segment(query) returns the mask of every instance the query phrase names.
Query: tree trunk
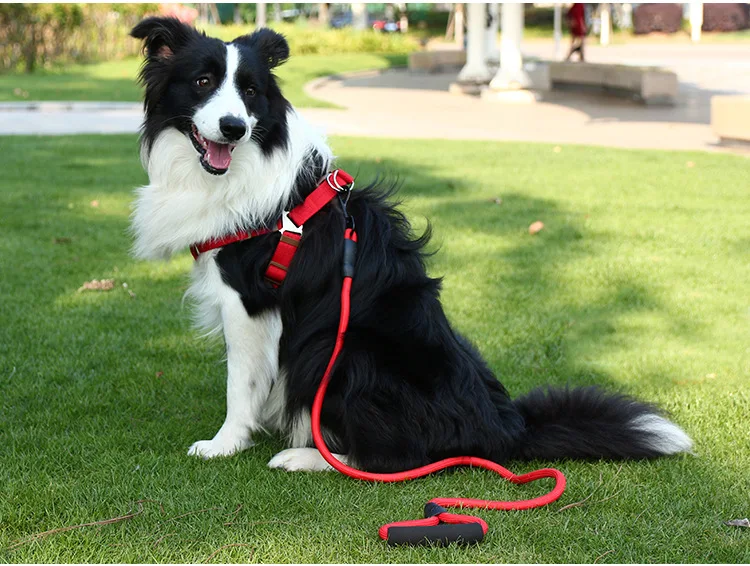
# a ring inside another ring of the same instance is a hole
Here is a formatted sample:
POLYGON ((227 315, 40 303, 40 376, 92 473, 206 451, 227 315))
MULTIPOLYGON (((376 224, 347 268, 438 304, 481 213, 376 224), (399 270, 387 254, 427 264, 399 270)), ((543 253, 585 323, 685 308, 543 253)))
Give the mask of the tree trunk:
POLYGON ((36 33, 36 27, 33 23, 28 26, 27 41, 24 51, 25 67, 26 73, 33 73, 36 67, 37 50, 36 33))

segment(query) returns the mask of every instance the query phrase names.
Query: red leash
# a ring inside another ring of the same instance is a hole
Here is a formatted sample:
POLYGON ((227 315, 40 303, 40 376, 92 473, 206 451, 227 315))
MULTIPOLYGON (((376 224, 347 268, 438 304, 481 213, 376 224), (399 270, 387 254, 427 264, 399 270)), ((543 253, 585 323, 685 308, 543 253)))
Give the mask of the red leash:
POLYGON ((456 466, 472 466, 491 470, 515 484, 523 484, 543 478, 555 478, 555 486, 548 494, 532 499, 513 501, 497 501, 457 498, 434 498, 425 507, 425 519, 390 523, 380 527, 378 536, 392 544, 446 543, 455 541, 466 542, 480 542, 488 529, 486 522, 477 517, 447 513, 444 507, 475 508, 499 510, 522 510, 544 506, 558 499, 564 491, 566 482, 564 475, 556 469, 544 468, 520 476, 491 461, 475 457, 453 457, 411 470, 397 473, 369 473, 351 467, 336 459, 325 444, 320 427, 321 410, 334 365, 342 349, 349 320, 351 287, 355 261, 357 236, 352 223, 348 217, 345 233, 344 264, 339 327, 334 349, 313 402, 311 417, 313 438, 315 445, 325 460, 335 469, 343 474, 356 479, 375 482, 399 482, 422 477, 437 471, 456 466))

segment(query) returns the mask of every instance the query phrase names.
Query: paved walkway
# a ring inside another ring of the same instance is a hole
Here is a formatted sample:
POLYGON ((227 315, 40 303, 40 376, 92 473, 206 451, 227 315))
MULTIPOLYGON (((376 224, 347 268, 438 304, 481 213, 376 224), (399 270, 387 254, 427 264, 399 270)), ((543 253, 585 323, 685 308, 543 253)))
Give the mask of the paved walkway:
MULTIPOLYGON (((647 107, 628 100, 579 92, 550 92, 538 103, 508 103, 448 94, 447 89, 456 73, 428 75, 416 74, 400 69, 315 81, 307 86, 308 92, 318 98, 343 106, 345 110, 303 109, 302 114, 329 134, 381 137, 537 141, 635 148, 719 150, 709 124, 711 95, 721 93, 750 93, 750 45, 632 45, 588 48, 586 57, 593 62, 614 62, 643 65, 660 65, 675 70, 680 80, 680 93, 675 107, 647 107)), ((104 104, 98 108, 90 103, 21 103, 13 109, 0 104, 0 134, 127 133, 138 131, 142 117, 140 104, 104 104)), ((554 46, 549 42, 528 42, 524 50, 529 55, 552 58, 554 46)))

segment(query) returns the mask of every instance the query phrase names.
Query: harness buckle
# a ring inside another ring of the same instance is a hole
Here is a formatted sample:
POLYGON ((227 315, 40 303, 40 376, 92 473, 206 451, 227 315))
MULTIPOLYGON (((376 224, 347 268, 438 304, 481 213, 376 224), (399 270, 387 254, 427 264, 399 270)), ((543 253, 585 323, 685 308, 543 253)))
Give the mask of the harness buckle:
POLYGON ((295 233, 302 234, 303 226, 297 226, 289 217, 289 211, 283 213, 281 220, 281 225, 277 230, 283 234, 288 231, 295 233))

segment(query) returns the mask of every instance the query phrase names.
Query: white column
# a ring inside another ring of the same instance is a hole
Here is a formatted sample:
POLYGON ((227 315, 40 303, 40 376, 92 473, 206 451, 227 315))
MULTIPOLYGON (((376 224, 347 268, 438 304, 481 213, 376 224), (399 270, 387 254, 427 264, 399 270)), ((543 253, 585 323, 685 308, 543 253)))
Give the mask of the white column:
POLYGON ((256 3, 256 14, 255 23, 257 28, 265 27, 267 22, 266 19, 266 5, 264 2, 256 3))
POLYGON ((467 60, 466 64, 458 75, 458 83, 471 83, 476 84, 489 82, 492 76, 486 64, 485 59, 486 34, 485 27, 486 9, 484 3, 472 3, 467 6, 468 17, 467 18, 468 37, 467 52, 467 60))
POLYGON ((408 27, 409 27, 407 11, 406 3, 398 3, 397 6, 400 12, 399 26, 400 32, 404 33, 408 32, 408 27))
POLYGON ((500 54, 497 45, 497 37, 499 20, 498 5, 495 1, 487 4, 486 26, 486 60, 489 65, 498 65, 500 54))
POLYGON ((703 22, 703 2, 690 2, 690 14, 691 36, 692 41, 696 43, 700 41, 701 37, 701 30, 703 22))
POLYGON ((464 19, 465 11, 463 3, 456 3, 454 11, 454 39, 459 48, 463 50, 464 48, 464 25, 465 21, 464 19))
POLYGON ((367 28, 367 7, 365 3, 352 3, 351 7, 353 19, 353 28, 359 30, 363 30, 367 28))
POLYGON ((633 26, 632 17, 632 4, 628 3, 623 3, 621 10, 621 19, 620 28, 622 29, 631 30, 633 26))
POLYGON ((500 68, 490 84, 490 88, 494 90, 510 90, 525 89, 531 85, 530 78, 523 68, 521 48, 524 21, 523 4, 519 3, 503 3, 501 7, 501 32, 502 36, 501 43, 500 68))
POLYGON ((556 60, 560 60, 562 57, 561 40, 562 42, 562 7, 560 3, 554 3, 554 55, 556 60))
POLYGON ((606 46, 610 44, 611 28, 611 5, 608 3, 601 3, 601 22, 600 45, 606 46))
POLYGON ((318 3, 318 21, 323 27, 328 27, 330 21, 328 3, 318 3))

